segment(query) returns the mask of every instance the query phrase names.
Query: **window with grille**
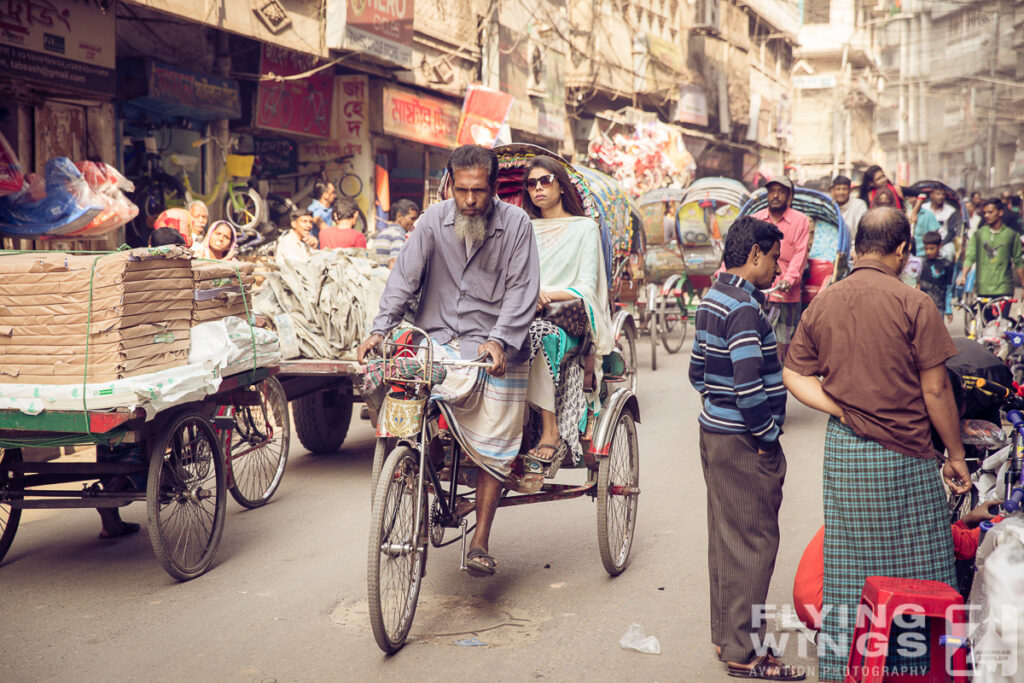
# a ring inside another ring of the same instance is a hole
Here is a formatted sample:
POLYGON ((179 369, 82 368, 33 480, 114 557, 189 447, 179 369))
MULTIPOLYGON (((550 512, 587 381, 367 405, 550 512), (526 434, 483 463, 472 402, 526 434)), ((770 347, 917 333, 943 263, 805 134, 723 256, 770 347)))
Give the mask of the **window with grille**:
POLYGON ((804 24, 826 24, 830 23, 830 0, 805 0, 804 5, 804 24))

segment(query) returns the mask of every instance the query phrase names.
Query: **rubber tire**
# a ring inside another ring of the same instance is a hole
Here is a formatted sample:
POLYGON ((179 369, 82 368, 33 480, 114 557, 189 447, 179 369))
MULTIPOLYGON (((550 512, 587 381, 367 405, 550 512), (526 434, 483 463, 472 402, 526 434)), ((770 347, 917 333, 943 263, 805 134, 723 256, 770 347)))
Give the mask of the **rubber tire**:
MULTIPOLYGON (((22 510, 12 508, 8 505, 0 504, 0 563, 10 548, 19 526, 22 510)), ((21 448, 0 450, 1 455, 0 460, 0 471, 7 465, 22 462, 21 448)), ((6 482, 7 478, 5 473, 0 473, 0 482, 6 482)))
POLYGON ((176 197, 182 208, 186 207, 190 197, 181 182, 175 177, 165 173, 157 173, 150 177, 142 178, 131 198, 139 210, 138 216, 126 226, 126 240, 131 247, 148 247, 148 238, 152 231, 152 222, 168 207, 167 197, 176 197))
MULTIPOLYGON (((235 460, 229 457, 228 462, 232 474, 231 478, 232 484, 228 491, 240 506, 252 509, 265 505, 275 493, 283 477, 290 447, 290 419, 287 399, 283 388, 276 377, 269 377, 257 386, 267 411, 272 414, 282 436, 277 450, 269 442, 258 451, 254 451, 242 456, 245 460, 241 462, 259 458, 263 463, 272 464, 276 460, 273 476, 268 484, 260 490, 256 496, 250 495, 258 492, 250 490, 256 488, 243 484, 240 488, 236 470, 235 460), (271 449, 280 451, 276 453, 269 453, 271 449)), ((257 410, 262 412, 260 406, 248 406, 239 410, 257 410)), ((232 432, 232 444, 239 433, 237 427, 232 432)), ((248 470, 245 466, 241 471, 244 479, 248 470)), ((236 425, 241 413, 236 410, 236 425)), ((239 443, 240 447, 249 448, 248 444, 239 443)))
POLYGON ((294 414, 295 432, 301 444, 311 453, 332 453, 338 450, 344 442, 348 432, 353 410, 353 399, 351 395, 343 394, 335 389, 330 389, 305 396, 294 401, 294 414))
POLYGON ((230 195, 225 197, 224 214, 227 221, 240 231, 253 231, 266 219, 267 210, 265 201, 254 188, 249 187, 235 194, 240 194, 243 202, 250 205, 252 210, 250 219, 243 222, 243 217, 236 214, 235 206, 230 195))
POLYGON ((618 415, 612 437, 612 443, 607 456, 600 457, 598 464, 597 499, 597 523, 599 552, 606 571, 612 576, 617 576, 623 572, 628 564, 635 528, 639 494, 630 496, 628 515, 626 526, 619 538, 612 538, 609 529, 609 503, 612 498, 609 490, 612 483, 611 461, 615 454, 615 442, 621 429, 626 430, 627 447, 631 461, 629 485, 638 486, 638 448, 635 423, 629 411, 624 411, 618 415))
MULTIPOLYGON (((399 489, 395 485, 395 474, 403 467, 410 467, 414 477, 419 460, 413 450, 401 445, 390 453, 382 468, 381 475, 373 500, 368 549, 367 574, 368 603, 371 626, 377 644, 385 653, 392 654, 404 646, 414 617, 423 576, 428 543, 423 542, 421 550, 415 551, 408 570, 409 580, 401 622, 389 633, 389 627, 385 624, 382 606, 380 578, 381 564, 381 540, 384 536, 385 527, 394 519, 386 505, 392 489, 399 489)), ((412 492, 401 492, 402 499, 411 497, 409 515, 415 512, 415 486, 412 492)), ((423 491, 423 508, 421 517, 425 525, 427 510, 427 494, 423 491)), ((415 544, 420 546, 420 540, 425 540, 425 534, 409 530, 416 536, 415 544)))
POLYGON ((668 322, 669 310, 669 296, 663 296, 657 313, 659 321, 660 340, 666 351, 670 354, 678 353, 685 343, 688 330, 688 312, 683 310, 686 306, 685 301, 676 300, 675 308, 680 310, 671 312, 681 317, 674 322, 682 328, 682 334, 678 336, 678 340, 670 337, 668 322))
POLYGON ((635 394, 637 387, 637 352, 636 348, 637 340, 637 335, 635 329, 632 324, 623 324, 620 334, 616 339, 617 342, 621 336, 625 338, 624 344, 620 344, 624 359, 627 363, 627 370, 632 370, 631 378, 627 387, 635 394))
POLYGON ((381 470, 388 455, 396 446, 396 439, 392 438, 388 438, 378 437, 376 440, 370 478, 371 508, 373 503, 373 499, 376 492, 381 470))
POLYGON ((656 305, 658 288, 655 284, 651 283, 647 289, 647 303, 648 333, 651 349, 651 367, 652 371, 657 371, 657 342, 658 328, 655 305, 656 305))
POLYGON ((216 553, 223 531, 226 506, 226 491, 225 460, 220 439, 207 417, 200 410, 186 409, 171 416, 153 440, 149 456, 149 472, 147 486, 147 511, 148 531, 153 549, 158 561, 167 573, 182 582, 201 576, 209 567, 216 553), (172 539, 164 537, 166 531, 160 515, 161 491, 161 482, 165 473, 171 474, 173 465, 165 466, 165 456, 179 431, 190 427, 195 429, 197 435, 209 442, 214 479, 212 492, 216 499, 212 525, 205 539, 202 553, 193 563, 175 556, 173 550, 178 544, 172 539))

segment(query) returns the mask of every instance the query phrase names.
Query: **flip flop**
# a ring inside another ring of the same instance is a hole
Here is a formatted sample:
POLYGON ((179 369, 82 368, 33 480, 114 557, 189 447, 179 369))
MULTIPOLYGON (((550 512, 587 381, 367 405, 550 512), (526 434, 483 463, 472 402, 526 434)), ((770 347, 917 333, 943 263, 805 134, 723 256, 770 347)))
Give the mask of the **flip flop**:
POLYGON ((731 677, 777 681, 798 681, 806 679, 806 675, 801 668, 785 665, 770 655, 766 654, 757 659, 750 668, 728 665, 728 675, 731 677))
POLYGON ((466 559, 466 566, 465 570, 469 575, 477 578, 491 576, 496 574, 496 562, 494 558, 485 551, 479 549, 469 550, 466 559))
POLYGON ((534 459, 546 463, 553 463, 559 452, 560 444, 545 443, 541 443, 528 451, 528 455, 534 459), (550 449, 552 454, 548 457, 540 456, 539 453, 540 449, 550 449))
POLYGON ((138 532, 141 527, 139 523, 122 522, 121 526, 115 531, 110 531, 105 528, 101 530, 98 537, 102 539, 111 539, 130 535, 138 532))

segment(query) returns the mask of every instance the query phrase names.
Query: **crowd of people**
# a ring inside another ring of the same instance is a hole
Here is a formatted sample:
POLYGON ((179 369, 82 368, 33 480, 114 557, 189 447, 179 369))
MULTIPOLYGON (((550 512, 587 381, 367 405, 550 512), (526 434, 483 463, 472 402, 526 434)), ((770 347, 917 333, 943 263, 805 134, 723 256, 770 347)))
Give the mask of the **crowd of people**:
MULTIPOLYGON (((826 681, 844 681, 861 590, 868 575, 937 580, 956 588, 955 558, 972 557, 977 545, 977 524, 995 513, 985 504, 951 529, 946 491, 963 494, 971 487, 959 425, 959 415, 945 363, 959 353, 947 329, 954 290, 972 289, 981 297, 1008 296, 1024 278, 1017 213, 1015 198, 952 197, 939 184, 917 197, 906 197, 878 166, 867 169, 855 194, 849 177, 834 177, 830 192, 853 235, 852 272, 822 291, 806 307, 797 296, 808 250, 807 217, 792 208, 793 186, 785 177, 767 183, 767 209, 734 222, 725 240, 723 270, 699 305, 690 368, 690 383, 701 394, 700 451, 707 489, 712 642, 731 675, 776 680, 801 680, 806 674, 755 647, 764 641, 766 624, 756 608, 765 602, 778 546, 778 516, 787 464, 781 443, 788 395, 828 416, 824 445, 824 527, 806 551, 794 588, 798 614, 818 633, 819 678, 826 681), (952 201, 964 201, 967 222, 952 201), (733 505, 741 496, 748 505, 733 505)), ((908 662, 890 650, 887 666, 906 674, 908 662)), ((928 667, 926 659, 909 662, 920 674, 928 667)))
MULTIPOLYGON (((314 198, 307 207, 294 209, 288 216, 289 225, 284 227, 275 245, 275 262, 304 262, 315 249, 361 249, 380 262, 392 267, 421 213, 417 204, 409 199, 397 199, 390 208, 390 221, 381 221, 369 229, 357 204, 352 198, 338 195, 333 183, 322 181, 314 186, 314 198)), ((227 220, 219 220, 209 223, 209 209, 203 201, 193 200, 184 208, 170 208, 157 215, 149 240, 149 246, 179 244, 190 248, 198 258, 229 261, 237 258, 240 239, 239 229, 227 220)))

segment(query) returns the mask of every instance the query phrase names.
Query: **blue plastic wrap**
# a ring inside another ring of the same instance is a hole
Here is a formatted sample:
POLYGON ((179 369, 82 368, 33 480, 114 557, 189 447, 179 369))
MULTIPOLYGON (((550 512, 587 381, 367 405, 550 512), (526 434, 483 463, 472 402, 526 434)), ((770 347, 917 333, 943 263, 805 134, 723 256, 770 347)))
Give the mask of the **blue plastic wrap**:
POLYGON ((57 157, 48 161, 42 179, 37 175, 28 177, 21 190, 0 198, 0 233, 9 237, 32 238, 44 235, 61 235, 74 232, 88 225, 106 206, 88 186, 81 173, 67 157, 57 157))

